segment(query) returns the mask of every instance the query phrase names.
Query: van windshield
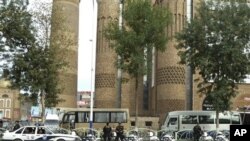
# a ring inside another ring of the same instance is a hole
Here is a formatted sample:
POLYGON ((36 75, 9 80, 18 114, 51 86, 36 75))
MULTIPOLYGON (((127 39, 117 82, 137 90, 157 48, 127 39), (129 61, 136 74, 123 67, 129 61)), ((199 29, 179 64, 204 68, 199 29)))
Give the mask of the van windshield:
POLYGON ((57 120, 46 120, 44 124, 47 125, 59 125, 59 121, 57 120))

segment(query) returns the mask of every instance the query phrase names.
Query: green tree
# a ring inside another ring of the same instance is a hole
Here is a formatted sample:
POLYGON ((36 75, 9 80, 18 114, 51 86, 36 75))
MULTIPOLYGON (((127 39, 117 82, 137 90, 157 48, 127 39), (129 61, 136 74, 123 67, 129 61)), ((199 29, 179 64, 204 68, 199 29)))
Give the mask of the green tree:
POLYGON ((152 51, 154 47, 157 51, 164 51, 166 47, 167 40, 168 40, 165 29, 170 23, 171 15, 167 8, 157 5, 153 6, 151 3, 151 0, 126 0, 124 4, 123 18, 125 25, 120 28, 117 20, 111 21, 105 29, 105 36, 107 39, 112 41, 111 46, 120 57, 120 58, 116 64, 116 67, 129 74, 133 78, 135 78, 136 84, 136 108, 135 106, 136 114, 136 124, 137 126, 138 104, 138 88, 139 78, 142 78, 144 74, 148 73, 151 67, 148 59, 151 57, 152 51))
POLYGON ((31 15, 26 11, 26 6, 21 5, 17 5, 17 4, 11 1, 10 4, 0 7, 0 50, 1 60, 9 62, 13 57, 13 55, 17 53, 24 52, 27 47, 31 46, 35 40, 34 36, 33 36, 32 32, 34 29, 30 23, 31 19, 31 15))
MULTIPOLYGON (((55 44, 50 44, 51 14, 51 4, 47 3, 40 3, 36 2, 36 8, 32 11, 27 11, 26 7, 21 7, 19 12, 18 10, 19 6, 10 4, 2 13, 7 13, 7 14, 3 16, 10 24, 3 22, 6 27, 3 31, 3 36, 5 39, 5 46, 7 46, 14 51, 10 54, 12 55, 11 64, 12 65, 5 69, 8 69, 8 78, 11 82, 11 87, 22 91, 23 95, 28 97, 35 105, 40 104, 42 108, 41 116, 44 116, 45 107, 53 107, 63 100, 58 96, 62 89, 58 86, 59 78, 59 72, 67 65, 63 57, 62 50, 55 44), (20 15, 24 13, 26 14, 24 16, 20 15), (12 32, 14 29, 15 33, 12 32), (9 27, 13 24, 13 26, 9 27), (11 16, 7 15, 10 14, 11 16)), ((67 40, 67 37, 58 35, 61 40, 67 40)), ((63 18, 59 19, 57 23, 62 22, 63 18)), ((64 46, 70 46, 70 41, 64 46)))
POLYGON ((209 98, 216 110, 217 130, 219 125, 218 117, 220 111, 230 110, 231 103, 231 99, 237 95, 237 84, 243 81, 249 73, 249 58, 250 36, 250 7, 245 3, 240 2, 236 3, 235 0, 231 0, 228 2, 213 0, 205 2, 203 0, 197 10, 197 14, 183 30, 181 33, 177 34, 177 39, 179 43, 177 47, 179 49, 179 54, 181 58, 181 63, 184 64, 190 65, 194 73, 198 73, 201 77, 198 84, 199 92, 209 98))

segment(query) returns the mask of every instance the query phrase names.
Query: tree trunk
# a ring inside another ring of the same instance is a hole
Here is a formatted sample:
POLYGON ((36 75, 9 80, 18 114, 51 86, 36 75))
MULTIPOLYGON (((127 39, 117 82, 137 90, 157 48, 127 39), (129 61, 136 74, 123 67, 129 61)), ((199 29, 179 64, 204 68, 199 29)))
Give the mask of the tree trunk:
POLYGON ((41 92, 40 96, 41 100, 40 98, 41 108, 42 108, 41 111, 42 109, 41 114, 42 124, 45 120, 45 116, 44 118, 45 114, 44 116, 45 111, 44 98, 45 97, 43 92, 41 92))
POLYGON ((139 128, 138 127, 138 77, 134 78, 136 79, 136 83, 135 81, 136 84, 135 91, 135 129, 139 128))
POLYGON ((216 110, 216 132, 220 131, 219 130, 219 112, 220 111, 216 110))

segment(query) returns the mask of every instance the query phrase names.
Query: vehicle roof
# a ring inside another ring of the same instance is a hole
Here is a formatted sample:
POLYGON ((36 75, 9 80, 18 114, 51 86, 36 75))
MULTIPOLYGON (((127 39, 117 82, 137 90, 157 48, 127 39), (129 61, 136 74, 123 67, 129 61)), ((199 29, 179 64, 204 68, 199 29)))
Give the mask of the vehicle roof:
MULTIPOLYGON (((198 110, 196 111, 173 111, 168 113, 168 115, 183 115, 181 114, 190 115, 195 115, 193 114, 197 115, 201 115, 214 114, 217 112, 215 111, 204 111, 198 110)), ((235 111, 232 111, 233 114, 237 114, 240 112, 235 111)), ((228 113, 230 112, 225 112, 225 114, 228 113)), ((220 114, 222 114, 221 112, 220 114)))
POLYGON ((31 127, 42 128, 40 127, 48 128, 46 126, 42 126, 30 125, 26 125, 19 128, 27 127, 31 127))
POLYGON ((56 114, 49 114, 47 115, 45 120, 51 119, 58 120, 59 120, 59 116, 56 114))
MULTIPOLYGON (((125 108, 93 108, 93 111, 118 111, 116 112, 123 111, 127 111, 128 113, 129 110, 125 108)), ((66 112, 73 112, 82 111, 86 111, 90 112, 90 108, 77 108, 73 109, 66 112)))

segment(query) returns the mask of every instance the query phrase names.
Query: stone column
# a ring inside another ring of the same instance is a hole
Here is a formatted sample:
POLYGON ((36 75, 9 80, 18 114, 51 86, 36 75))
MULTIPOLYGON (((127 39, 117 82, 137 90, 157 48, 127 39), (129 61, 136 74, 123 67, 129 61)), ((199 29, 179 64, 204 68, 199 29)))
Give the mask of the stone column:
POLYGON ((117 69, 115 65, 115 63, 117 59, 117 55, 114 50, 110 47, 110 41, 105 38, 103 34, 103 31, 107 25, 111 20, 118 20, 119 12, 119 6, 120 0, 99 0, 98 3, 98 13, 97 34, 96 64, 95 85, 95 93, 94 106, 98 108, 115 108, 116 106, 117 92, 117 86, 116 82, 117 74, 117 69))
POLYGON ((181 60, 177 54, 176 43, 174 35, 182 29, 185 23, 186 19, 186 0, 164 0, 161 4, 168 7, 172 14, 172 25, 166 28, 166 32, 167 32, 170 39, 168 42, 166 51, 162 53, 158 52, 157 56, 156 75, 156 86, 157 100, 156 107, 157 113, 160 117, 160 121, 161 123, 166 114, 170 111, 181 110, 185 110, 185 100, 186 96, 185 87, 185 67, 177 63, 181 60))
POLYGON ((59 84, 62 89, 63 90, 59 96, 61 96, 59 97, 65 100, 65 101, 58 104, 59 107, 72 107, 72 108, 76 107, 77 85, 77 80, 78 58, 78 40, 79 18, 79 4, 80 0, 53 0, 52 18, 51 39, 51 43, 56 45, 57 48, 59 46, 62 50, 58 56, 64 56, 65 61, 68 63, 66 69, 62 69, 60 73, 60 84, 59 84))

